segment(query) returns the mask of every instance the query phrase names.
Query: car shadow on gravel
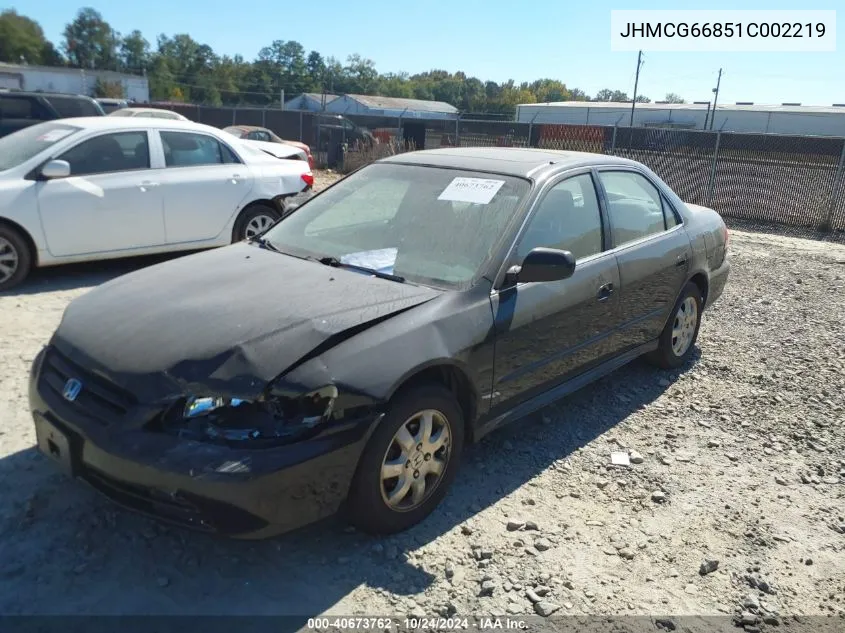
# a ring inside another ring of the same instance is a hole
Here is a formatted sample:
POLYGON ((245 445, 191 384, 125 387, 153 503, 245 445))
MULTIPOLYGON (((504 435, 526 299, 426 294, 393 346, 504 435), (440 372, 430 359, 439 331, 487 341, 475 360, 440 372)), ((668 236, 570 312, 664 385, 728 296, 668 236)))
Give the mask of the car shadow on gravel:
POLYGON ((96 286, 128 273, 196 252, 195 250, 184 252, 140 256, 118 259, 78 263, 34 269, 20 285, 8 291, 0 292, 0 296, 21 296, 71 290, 96 286))
POLYGON ((567 457, 660 396, 678 372, 661 371, 637 361, 535 415, 515 422, 468 449, 457 481, 444 502, 426 521, 404 533, 384 538, 369 537, 346 527, 339 518, 264 542, 233 541, 168 526, 120 509, 80 482, 69 481, 32 447, 0 461, 0 481, 6 491, 0 499, 0 614, 33 613, 275 615, 297 615, 298 628, 306 625, 307 616, 325 612, 352 616, 358 587, 382 590, 392 612, 379 615, 403 615, 411 611, 406 598, 417 595, 437 581, 437 598, 419 606, 432 616, 449 597, 443 569, 453 551, 463 558, 472 545, 501 546, 507 518, 494 510, 477 516, 510 494, 524 518, 538 522, 541 531, 565 512, 568 491, 537 491, 529 482, 548 468, 561 468, 567 457), (436 549, 425 546, 442 537, 436 549))

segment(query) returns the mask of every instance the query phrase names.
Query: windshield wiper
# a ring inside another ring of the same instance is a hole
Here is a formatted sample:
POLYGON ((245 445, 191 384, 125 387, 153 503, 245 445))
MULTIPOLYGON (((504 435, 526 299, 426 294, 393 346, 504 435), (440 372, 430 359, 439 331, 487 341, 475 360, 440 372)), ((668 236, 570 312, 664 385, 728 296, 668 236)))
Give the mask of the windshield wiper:
POLYGON ((283 253, 281 250, 268 240, 264 237, 258 236, 251 239, 250 241, 257 244, 262 248, 276 252, 283 253))
POLYGON ((342 262, 336 257, 328 256, 318 258, 314 257, 310 258, 324 265, 369 273, 377 277, 394 281, 401 283, 405 283, 405 278, 401 276, 390 273, 383 272, 372 268, 342 262))

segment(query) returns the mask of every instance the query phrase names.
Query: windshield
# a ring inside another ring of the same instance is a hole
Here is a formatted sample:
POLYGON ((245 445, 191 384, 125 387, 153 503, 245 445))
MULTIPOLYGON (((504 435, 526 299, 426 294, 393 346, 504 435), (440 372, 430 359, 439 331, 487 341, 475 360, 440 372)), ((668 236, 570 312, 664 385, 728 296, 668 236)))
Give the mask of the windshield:
POLYGON ((402 277, 409 281, 453 288, 466 286, 478 276, 499 245, 506 227, 530 189, 529 181, 504 175, 410 165, 378 163, 361 169, 306 203, 263 235, 274 248, 297 256, 330 257, 345 263, 374 269, 402 277))
POLYGON ((81 128, 58 122, 46 122, 24 128, 0 139, 0 171, 10 169, 22 164, 66 137, 80 130, 81 128))

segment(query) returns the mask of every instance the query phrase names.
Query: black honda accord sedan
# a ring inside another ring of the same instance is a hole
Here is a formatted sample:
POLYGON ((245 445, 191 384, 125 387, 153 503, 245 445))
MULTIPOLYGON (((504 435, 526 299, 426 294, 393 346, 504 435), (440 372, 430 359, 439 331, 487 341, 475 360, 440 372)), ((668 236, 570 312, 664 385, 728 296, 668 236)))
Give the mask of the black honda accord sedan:
POLYGON ((521 417, 643 355, 662 367, 679 367, 691 356, 703 310, 719 298, 728 277, 727 229, 716 211, 684 203, 655 174, 639 163, 603 155, 521 149, 477 149, 420 151, 387 158, 363 168, 313 197, 255 239, 148 267, 110 281, 71 302, 49 344, 38 354, 31 369, 30 400, 39 447, 64 469, 125 506, 183 525, 240 538, 261 538, 294 528, 344 509, 355 526, 374 533, 390 533, 413 526, 434 510, 456 477, 463 447, 504 423, 521 417))

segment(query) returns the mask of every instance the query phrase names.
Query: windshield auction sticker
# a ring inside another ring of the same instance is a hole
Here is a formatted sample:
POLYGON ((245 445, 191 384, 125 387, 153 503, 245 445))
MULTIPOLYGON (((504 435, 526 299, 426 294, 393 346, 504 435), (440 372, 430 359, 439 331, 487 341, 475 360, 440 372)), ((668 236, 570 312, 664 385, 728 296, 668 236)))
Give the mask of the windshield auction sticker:
POLYGON ((501 180, 457 177, 449 184, 439 196, 437 200, 446 201, 465 202, 479 204, 489 204, 490 202, 505 182, 501 180))

